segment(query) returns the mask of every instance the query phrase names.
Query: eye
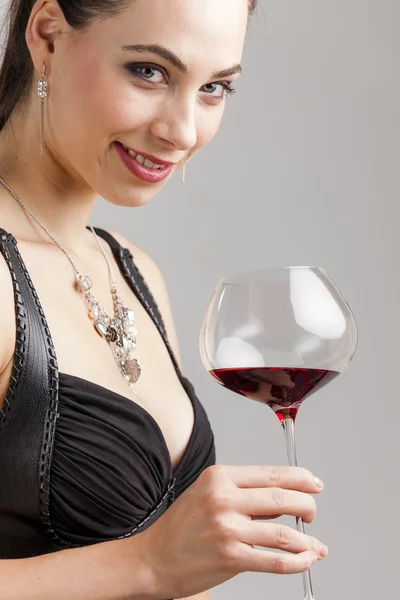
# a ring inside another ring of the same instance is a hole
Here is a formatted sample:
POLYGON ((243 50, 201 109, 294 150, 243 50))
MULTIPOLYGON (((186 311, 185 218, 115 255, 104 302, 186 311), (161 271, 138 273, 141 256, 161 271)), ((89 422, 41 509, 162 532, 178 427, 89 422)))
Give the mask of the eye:
POLYGON ((166 83, 166 76, 163 70, 153 65, 146 64, 142 64, 128 63, 126 67, 130 74, 137 78, 145 80, 155 84, 162 83, 166 83))
POLYGON ((204 85, 202 89, 205 91, 208 96, 218 99, 224 99, 228 95, 235 94, 236 90, 231 83, 227 82, 215 82, 204 85))

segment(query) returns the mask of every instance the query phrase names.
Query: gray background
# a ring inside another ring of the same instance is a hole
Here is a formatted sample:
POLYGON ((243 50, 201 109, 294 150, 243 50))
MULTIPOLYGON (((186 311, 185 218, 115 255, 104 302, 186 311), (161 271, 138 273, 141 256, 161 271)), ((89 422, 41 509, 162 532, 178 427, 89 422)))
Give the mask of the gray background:
MULTIPOLYGON (((327 544, 330 550, 329 558, 313 567, 315 600, 371 600, 398 595, 399 529, 398 441, 399 285, 399 120, 400 90, 398 78, 400 3, 396 0, 265 0, 250 27, 244 58, 244 71, 215 140, 188 164, 186 186, 176 177, 151 203, 137 210, 116 208, 101 200, 92 219, 94 223, 118 229, 155 258, 166 277, 180 340, 185 374, 191 378, 207 410, 216 436, 218 462, 228 464, 286 464, 284 437, 274 413, 259 403, 247 401, 218 386, 204 370, 198 353, 198 334, 203 315, 214 286, 221 276, 242 270, 278 265, 315 264, 323 266, 337 284, 355 313, 360 335, 358 350, 350 369, 330 385, 306 401, 297 420, 298 462, 325 480, 325 490, 318 500, 318 517, 307 529, 327 544)), ((211 591, 212 600, 275 599, 302 599, 301 575, 285 576, 245 573, 211 591)), ((292 518, 283 520, 294 527, 292 518)))
MULTIPOLYGON (((181 346, 185 374, 191 378, 208 412, 216 437, 218 462, 228 464, 286 464, 284 437, 275 415, 261 404, 245 400, 218 386, 203 369, 198 353, 198 333, 206 306, 219 277, 233 272, 276 265, 315 264, 323 266, 341 290, 354 312, 359 328, 359 347, 350 369, 329 386, 310 398, 299 413, 297 431, 299 462, 325 480, 325 490, 318 500, 318 516, 308 530, 330 546, 330 557, 312 569, 316 600, 395 598, 398 593, 398 465, 397 452, 399 328, 398 292, 399 152, 399 113, 400 91, 398 75, 400 4, 397 0, 264 0, 249 32, 237 95, 229 99, 226 116, 215 140, 188 164, 186 187, 176 178, 148 205, 137 210, 117 208, 100 199, 92 219, 96 225, 116 228, 155 258, 166 277, 181 346)), ((211 591, 212 600, 302 599, 301 575, 281 576, 246 573, 211 591)), ((283 520, 293 526, 293 518, 283 520)))

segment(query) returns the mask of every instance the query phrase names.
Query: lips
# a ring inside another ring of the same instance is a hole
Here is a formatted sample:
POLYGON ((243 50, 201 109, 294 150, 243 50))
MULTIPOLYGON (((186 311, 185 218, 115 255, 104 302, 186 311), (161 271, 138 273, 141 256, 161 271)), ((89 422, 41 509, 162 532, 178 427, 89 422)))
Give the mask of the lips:
POLYGON ((114 145, 117 153, 127 168, 138 178, 143 181, 150 183, 158 183, 164 180, 169 176, 173 169, 174 163, 164 161, 156 157, 140 152, 141 155, 154 163, 166 165, 159 169, 149 168, 141 164, 136 160, 126 151, 121 143, 116 141, 114 145))
POLYGON ((140 155, 154 163, 158 165, 169 166, 176 164, 175 162, 168 161, 143 152, 139 150, 134 149, 121 143, 125 150, 130 150, 137 155, 140 155))

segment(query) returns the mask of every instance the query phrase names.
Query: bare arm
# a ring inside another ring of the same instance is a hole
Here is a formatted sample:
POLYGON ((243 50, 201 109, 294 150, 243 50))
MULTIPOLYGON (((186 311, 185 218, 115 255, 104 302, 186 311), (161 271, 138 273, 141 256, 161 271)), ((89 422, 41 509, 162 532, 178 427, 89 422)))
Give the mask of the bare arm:
POLYGON ((81 548, 65 550, 27 559, 0 560, 0 587, 2 600, 95 600, 157 600, 165 596, 157 590, 151 571, 143 559, 143 550, 142 533, 122 540, 109 541, 81 548))

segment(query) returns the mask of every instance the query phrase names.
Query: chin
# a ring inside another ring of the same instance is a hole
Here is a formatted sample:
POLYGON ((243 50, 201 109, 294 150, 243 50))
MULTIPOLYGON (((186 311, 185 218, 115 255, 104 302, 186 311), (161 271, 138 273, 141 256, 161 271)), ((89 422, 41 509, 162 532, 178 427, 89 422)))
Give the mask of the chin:
POLYGON ((130 193, 128 192, 125 194, 113 194, 99 193, 99 195, 112 204, 117 206, 124 207, 138 207, 143 206, 149 203, 160 189, 159 187, 156 192, 150 193, 150 191, 145 192, 137 190, 130 193))

